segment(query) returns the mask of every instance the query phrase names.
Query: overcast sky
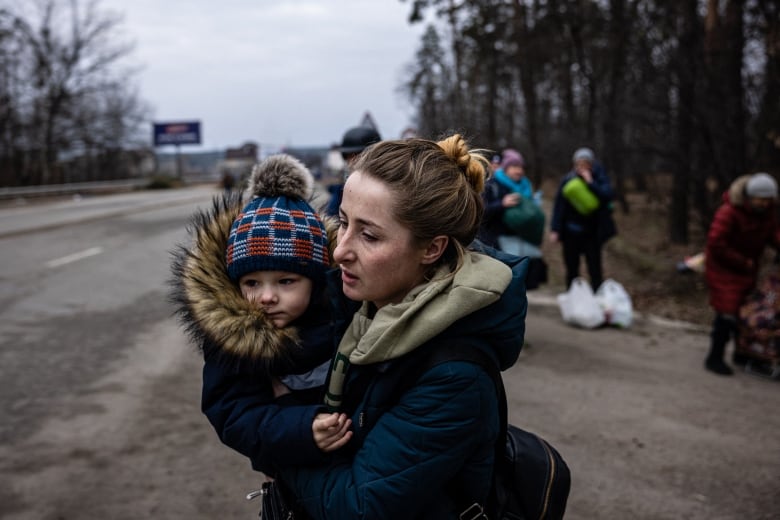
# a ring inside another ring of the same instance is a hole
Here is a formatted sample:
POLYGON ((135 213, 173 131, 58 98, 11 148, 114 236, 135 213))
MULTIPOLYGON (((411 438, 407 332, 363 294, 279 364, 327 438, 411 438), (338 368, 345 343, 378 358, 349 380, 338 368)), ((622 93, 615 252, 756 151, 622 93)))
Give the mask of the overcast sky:
POLYGON ((129 62, 142 66, 137 76, 141 97, 152 106, 154 121, 201 120, 203 147, 187 147, 188 150, 225 148, 251 140, 263 145, 324 146, 340 141, 344 130, 359 123, 366 111, 371 113, 383 138, 397 138, 410 123, 412 111, 405 99, 396 92, 406 65, 413 61, 424 25, 407 23, 410 3, 397 0, 100 0, 98 5, 124 14, 124 36, 137 44, 129 62))

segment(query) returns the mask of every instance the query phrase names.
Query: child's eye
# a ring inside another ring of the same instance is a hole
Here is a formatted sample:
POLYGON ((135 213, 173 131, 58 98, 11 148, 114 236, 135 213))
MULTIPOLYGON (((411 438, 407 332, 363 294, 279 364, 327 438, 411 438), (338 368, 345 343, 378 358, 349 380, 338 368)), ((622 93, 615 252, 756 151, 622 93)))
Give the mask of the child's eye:
POLYGON ((252 288, 256 286, 257 284, 258 283, 254 280, 253 280, 249 279, 251 280, 246 280, 241 284, 247 287, 252 288))
POLYGON ((284 278, 279 280, 279 284, 282 285, 288 285, 292 284, 296 282, 296 279, 292 278, 284 278))

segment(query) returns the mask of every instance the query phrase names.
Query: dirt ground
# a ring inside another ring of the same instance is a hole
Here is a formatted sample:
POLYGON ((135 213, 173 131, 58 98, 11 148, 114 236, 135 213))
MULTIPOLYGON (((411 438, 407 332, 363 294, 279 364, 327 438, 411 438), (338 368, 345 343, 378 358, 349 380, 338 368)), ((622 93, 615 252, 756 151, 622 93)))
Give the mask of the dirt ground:
MULTIPOLYGON (((780 383, 740 373, 729 379, 712 375, 702 369, 707 337, 700 331, 660 325, 640 319, 629 329, 577 330, 562 324, 557 308, 545 303, 554 293, 533 292, 528 318, 527 345, 515 367, 504 373, 512 422, 543 435, 561 451, 572 471, 572 487, 566 518, 573 520, 626 518, 637 519, 778 519, 777 484, 780 479, 780 383)), ((0 518, 14 520, 255 518, 259 506, 244 499, 245 493, 259 485, 261 475, 253 473, 244 458, 221 445, 199 409, 200 361, 172 320, 150 329, 110 374, 77 396, 51 396, 61 412, 30 437, 0 448, 0 518)))
MULTIPOLYGON (((707 304, 707 291, 702 274, 689 272, 682 274, 676 271, 676 264, 685 257, 703 251, 706 236, 702 228, 694 223, 690 225, 688 245, 672 245, 668 239, 668 207, 661 199, 651 194, 630 193, 627 197, 630 210, 627 214, 617 206, 613 214, 619 234, 605 245, 603 252, 604 278, 612 278, 623 284, 632 299, 635 310, 671 319, 700 324, 711 324, 712 313, 707 304)), ((564 270, 560 245, 545 242, 542 247, 544 256, 550 267, 550 279, 547 288, 554 291, 562 291, 564 270)), ((549 217, 552 204, 551 200, 546 199, 544 205, 549 217)), ((554 186, 549 183, 543 187, 546 193, 552 193, 554 186)), ((584 262, 580 273, 586 274, 584 262)))

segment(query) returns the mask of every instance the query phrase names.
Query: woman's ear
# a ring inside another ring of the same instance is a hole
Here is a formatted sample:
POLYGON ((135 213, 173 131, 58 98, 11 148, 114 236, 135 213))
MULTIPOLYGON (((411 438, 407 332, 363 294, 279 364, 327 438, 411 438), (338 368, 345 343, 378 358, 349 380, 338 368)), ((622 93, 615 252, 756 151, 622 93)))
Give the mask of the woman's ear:
POLYGON ((449 241, 449 237, 445 235, 440 235, 435 237, 431 240, 426 248, 421 261, 422 263, 427 265, 435 263, 441 256, 447 248, 449 241))

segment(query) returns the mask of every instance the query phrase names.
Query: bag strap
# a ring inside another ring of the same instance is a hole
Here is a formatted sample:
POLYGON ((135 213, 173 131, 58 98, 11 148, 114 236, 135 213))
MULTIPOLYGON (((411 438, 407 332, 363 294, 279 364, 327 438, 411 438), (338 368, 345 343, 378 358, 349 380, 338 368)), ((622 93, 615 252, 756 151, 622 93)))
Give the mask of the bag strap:
MULTIPOLYGON (((494 383, 498 399, 500 428, 494 447, 494 465, 499 463, 504 454, 507 435, 508 415, 508 408, 506 394, 499 368, 498 363, 486 353, 475 345, 463 342, 448 344, 436 342, 426 349, 427 353, 415 372, 408 377, 402 378, 402 382, 398 396, 413 385, 426 371, 440 364, 451 361, 465 361, 478 365, 490 376, 494 383)), ((486 504, 471 503, 466 499, 468 495, 460 491, 456 482, 452 479, 447 487, 447 493, 454 501, 461 512, 459 516, 460 520, 474 520, 487 519, 485 508, 486 504)))

